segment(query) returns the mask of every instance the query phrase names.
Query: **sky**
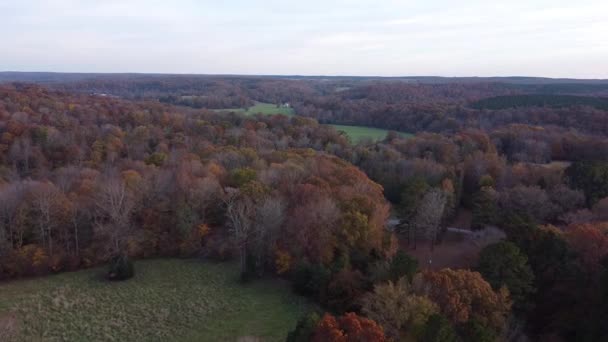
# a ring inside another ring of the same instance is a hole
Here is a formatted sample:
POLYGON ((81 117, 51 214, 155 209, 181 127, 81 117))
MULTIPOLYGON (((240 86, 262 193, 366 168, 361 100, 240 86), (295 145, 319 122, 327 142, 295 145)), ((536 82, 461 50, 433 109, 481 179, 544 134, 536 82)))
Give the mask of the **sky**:
POLYGON ((0 71, 111 72, 226 74, 405 76, 435 75, 440 76, 533 76, 587 78, 608 78, 608 0, 512 0, 508 1, 476 0, 300 0, 241 1, 233 0, 0 0, 0 71))

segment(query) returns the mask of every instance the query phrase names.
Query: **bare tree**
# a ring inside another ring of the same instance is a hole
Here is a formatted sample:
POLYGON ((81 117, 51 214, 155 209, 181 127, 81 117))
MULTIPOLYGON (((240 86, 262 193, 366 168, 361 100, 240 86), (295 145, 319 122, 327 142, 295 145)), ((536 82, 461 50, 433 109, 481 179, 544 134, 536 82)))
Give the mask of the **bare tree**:
POLYGON ((277 197, 267 197, 256 207, 255 218, 255 231, 254 252, 256 259, 256 269, 260 275, 263 271, 264 265, 270 250, 274 246, 278 236, 279 230, 285 219, 285 204, 283 200, 277 197))
POLYGON ((226 214, 230 228, 234 241, 235 246, 239 255, 240 266, 242 275, 247 274, 247 249, 250 236, 252 234, 254 221, 255 209, 253 201, 249 198, 240 193, 239 189, 229 188, 226 191, 226 197, 225 201, 226 205, 226 214))
POLYGON ((441 221, 443 216, 447 201, 446 194, 441 190, 437 188, 434 188, 426 192, 417 210, 414 220, 414 224, 417 234, 426 238, 430 243, 431 250, 433 250, 438 234, 441 221))
POLYGON ((23 172, 26 174, 29 174, 30 165, 29 165, 32 154, 32 148, 31 139, 27 136, 22 136, 13 143, 9 151, 9 155, 13 162, 15 169, 22 169, 16 166, 20 163, 22 163, 23 172))
POLYGON ((18 208, 24 197, 24 187, 22 182, 16 182, 5 186, 0 189, 0 238, 3 238, 0 242, 0 256, 5 248, 5 243, 7 240, 11 248, 22 246, 18 237, 15 242, 15 234, 16 218, 18 214, 18 208))
POLYGON ((34 208, 37 213, 37 221, 41 240, 43 245, 46 245, 50 255, 53 256, 53 231, 57 223, 55 217, 58 211, 57 200, 60 194, 59 190, 51 183, 39 183, 35 188, 33 194, 33 204, 34 208))
POLYGON ((196 210, 200 220, 204 222, 207 210, 214 200, 217 200, 221 193, 221 186, 215 177, 205 177, 205 178, 195 180, 188 192, 188 201, 196 210))
POLYGON ((82 199, 73 198, 68 209, 69 220, 71 225, 73 238, 74 242, 74 254, 78 256, 80 251, 80 232, 84 225, 85 227, 87 222, 91 221, 92 212, 89 201, 84 201, 84 204, 82 199))
POLYGON ((109 253, 116 255, 125 252, 127 241, 132 232, 130 218, 135 205, 135 199, 120 176, 112 175, 114 176, 104 177, 99 184, 99 189, 95 201, 98 219, 97 226, 99 230, 107 235, 111 242, 109 253))
POLYGON ((54 178, 54 183, 63 193, 68 193, 74 184, 75 182, 79 181, 80 171, 76 166, 70 165, 71 166, 64 167, 57 169, 54 173, 55 177, 54 178))

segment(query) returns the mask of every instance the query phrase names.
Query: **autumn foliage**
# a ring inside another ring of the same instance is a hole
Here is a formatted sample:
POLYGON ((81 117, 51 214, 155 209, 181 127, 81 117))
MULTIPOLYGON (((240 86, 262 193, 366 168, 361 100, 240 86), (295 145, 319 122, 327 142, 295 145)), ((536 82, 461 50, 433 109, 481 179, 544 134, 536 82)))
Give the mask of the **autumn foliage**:
POLYGON ((384 226, 389 210, 382 187, 368 179, 365 174, 344 160, 307 148, 347 142, 335 132, 311 120, 296 118, 286 121, 283 117, 251 118, 210 112, 179 109, 153 102, 127 101, 111 98, 51 92, 38 86, 0 86, 0 112, 5 120, 0 125, 3 146, 0 153, 0 279, 88 267, 107 262, 118 255, 134 257, 206 255, 225 259, 238 256, 244 272, 259 275, 268 272, 289 276, 299 262, 330 266, 339 254, 348 259, 354 251, 365 258, 391 256, 384 226))
POLYGON ((442 313, 454 323, 463 323, 474 319, 498 331, 503 328, 511 306, 508 291, 505 287, 495 292, 479 273, 466 270, 458 270, 444 269, 440 271, 425 271, 419 274, 414 280, 413 285, 416 293, 428 296, 433 302, 437 303, 442 313))
POLYGON ((325 314, 319 323, 313 334, 311 341, 316 342, 381 342, 386 341, 383 330, 377 323, 369 319, 357 315, 351 312, 339 317, 335 317, 329 314, 325 314))

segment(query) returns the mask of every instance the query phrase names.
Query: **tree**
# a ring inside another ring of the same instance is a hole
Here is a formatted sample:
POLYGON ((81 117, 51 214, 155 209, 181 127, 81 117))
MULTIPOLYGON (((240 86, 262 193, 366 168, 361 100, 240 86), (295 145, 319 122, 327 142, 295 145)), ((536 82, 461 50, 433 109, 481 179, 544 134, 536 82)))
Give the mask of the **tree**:
POLYGON ((597 282, 597 286, 592 297, 593 303, 587 307, 586 306, 587 319, 581 321, 578 327, 577 335, 582 336, 580 340, 595 341, 604 341, 608 339, 608 328, 605 323, 608 318, 608 258, 604 257, 600 263, 601 267, 595 275, 597 282))
POLYGON ((292 282, 295 292, 304 295, 313 296, 317 296, 325 290, 330 280, 331 274, 330 270, 319 264, 315 264, 313 265, 307 262, 303 262, 298 264, 292 274, 292 282))
POLYGON ((455 331, 447 318, 440 314, 433 314, 428 319, 425 327, 424 332, 420 340, 424 342, 458 342, 459 339, 455 331))
POLYGON ((56 217, 59 211, 60 195, 62 195, 58 189, 51 183, 39 183, 34 189, 34 194, 33 205, 37 215, 37 221, 39 229, 40 238, 43 246, 47 248, 50 256, 53 256, 53 230, 58 223, 56 217))
POLYGON ((32 144, 31 139, 28 135, 24 135, 18 138, 11 146, 9 153, 10 156, 13 161, 15 169, 22 170, 22 174, 28 175, 30 172, 30 165, 32 154, 32 144))
POLYGON ((398 339, 402 330, 406 330, 418 328, 424 325, 429 317, 439 311, 437 305, 425 297, 416 295, 412 291, 406 278, 401 278, 394 284, 391 280, 387 283, 374 286, 374 291, 365 295, 362 300, 362 313, 380 324, 389 336, 398 339))
POLYGON ((597 219, 601 221, 608 221, 608 197, 605 197, 597 202, 593 207, 593 213, 596 218, 597 219))
POLYGON ((365 279, 361 272, 357 270, 353 270, 345 268, 333 275, 328 284, 322 300, 331 310, 341 313, 346 311, 358 309, 359 303, 359 299, 364 292, 366 286, 365 279))
POLYGON ((127 242, 132 233, 131 216, 136 204, 135 197, 128 188, 123 179, 119 176, 111 174, 101 178, 98 187, 95 203, 97 210, 97 225, 100 232, 109 238, 110 242, 108 249, 109 255, 114 256, 127 253, 127 242))
POLYGON ((24 199, 25 195, 25 185, 21 182, 15 182, 1 187, 0 190, 0 228, 2 240, 0 240, 0 254, 4 254, 13 248, 20 248, 23 241, 23 234, 19 233, 16 228, 16 222, 19 215, 19 206, 24 199), (3 245, 8 241, 8 246, 3 245))
POLYGON ((339 219, 341 212, 334 200, 326 196, 322 196, 319 190, 314 189, 314 194, 308 194, 309 185, 297 187, 295 193, 302 197, 296 199, 300 205, 290 209, 287 216, 286 229, 286 234, 279 239, 287 245, 292 253, 305 256, 309 261, 327 264, 334 258, 334 244, 335 238, 330 230, 325 228, 338 224, 339 219))
POLYGON ((239 256, 239 260, 241 275, 244 280, 248 275, 248 265, 247 261, 248 245, 253 228, 255 209, 252 199, 240 193, 238 189, 230 188, 226 190, 227 195, 226 204, 226 214, 232 235, 234 245, 239 256))
POLYGON ((359 316, 351 312, 337 318, 327 313, 323 317, 316 328, 311 341, 316 342, 385 342, 386 338, 382 329, 377 323, 372 320, 359 316))
POLYGON ((231 174, 231 180, 234 186, 238 188, 256 179, 257 175, 256 171, 250 168, 240 168, 232 171, 231 174))
POLYGON ((597 273, 601 268, 601 262, 606 255, 608 255, 608 223, 601 224, 588 224, 576 225, 568 228, 565 236, 568 243, 574 251, 578 253, 580 259, 588 272, 592 274, 597 273))
POLYGON ((534 291, 534 276, 528 262, 527 258, 516 245, 510 242, 500 242, 486 247, 480 252, 478 270, 486 281, 491 285, 494 290, 499 290, 503 285, 507 287, 516 308, 523 309, 529 306, 530 301, 529 297, 534 291))
POLYGON ((574 190, 563 184, 560 184, 550 189, 549 194, 551 200, 557 208, 558 212, 561 213, 571 212, 584 206, 585 202, 585 196, 583 192, 578 190, 574 190))
POLYGON ((461 328, 461 334, 465 341, 486 342, 495 342, 497 339, 497 333, 493 331, 476 320, 474 319, 465 323, 461 328))
POLYGON ((528 257, 528 261, 534 274, 536 291, 533 310, 527 315, 528 325, 532 332, 537 334, 544 333, 558 334, 562 336, 575 336, 578 328, 572 323, 588 313, 588 304, 581 300, 581 294, 586 292, 587 283, 580 280, 585 278, 575 254, 566 241, 563 233, 537 227, 535 225, 523 222, 514 222, 505 227, 509 237, 528 257))
POLYGON ((544 190, 537 186, 528 187, 521 185, 515 187, 501 193, 500 203, 501 209, 506 212, 516 214, 524 218, 530 219, 536 222, 545 222, 546 219, 555 216, 557 208, 550 200, 545 190, 544 190))
POLYGON ((439 227, 444 213, 446 202, 446 197, 442 190, 435 188, 433 188, 424 195, 418 208, 413 220, 413 225, 418 235, 422 234, 429 242, 432 251, 439 232, 439 227))
POLYGON ((253 253, 255 258, 255 268, 260 276, 267 262, 271 258, 276 242, 279 237, 279 231, 285 219, 285 203, 280 197, 265 197, 260 204, 256 207, 255 214, 255 234, 254 249, 253 253))
POLYGON ((427 182, 423 179, 418 177, 416 177, 407 181, 404 187, 401 195, 401 199, 399 204, 398 209, 400 215, 403 220, 411 220, 414 216, 420 203, 420 202, 426 193, 429 187, 427 182))
POLYGON ((429 187, 427 183, 424 179, 417 177, 409 180, 405 185, 401 194, 401 198, 398 207, 397 207, 400 218, 403 223, 400 226, 400 231, 407 234, 408 243, 412 243, 416 244, 417 238, 416 233, 416 229, 413 224, 414 218, 421 201, 429 187))
POLYGON ((393 258, 391 259, 389 267, 389 275, 391 280, 396 281, 405 276, 410 282, 418 270, 418 261, 404 252, 399 250, 393 258))
POLYGON ((488 225, 494 224, 498 218, 498 194, 492 187, 484 186, 473 196, 472 219, 471 226, 475 229, 481 229, 488 225))
POLYGON ((576 189, 582 190, 585 194, 588 206, 592 206, 602 198, 608 197, 608 162, 600 161, 582 161, 573 163, 566 169, 565 174, 568 179, 571 186, 576 189))
POLYGON ((483 279, 480 273, 466 270, 458 270, 444 269, 439 271, 425 271, 417 275, 412 283, 416 294, 426 296, 439 305, 441 312, 454 323, 463 323, 475 318, 483 324, 498 332, 503 328, 511 307, 507 289, 503 288, 495 292, 487 281, 483 279))

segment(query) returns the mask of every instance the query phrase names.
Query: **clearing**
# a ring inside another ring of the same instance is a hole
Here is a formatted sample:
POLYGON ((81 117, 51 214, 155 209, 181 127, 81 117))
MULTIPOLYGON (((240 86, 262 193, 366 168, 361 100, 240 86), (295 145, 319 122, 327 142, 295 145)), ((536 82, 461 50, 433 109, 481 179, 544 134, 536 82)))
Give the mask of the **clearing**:
MULTIPOLYGON (((343 131, 351 140, 355 144, 365 139, 369 139, 373 141, 377 141, 382 140, 387 136, 388 130, 377 128, 362 126, 356 126, 328 124, 339 131, 343 131)), ((277 106, 276 104, 260 102, 256 102, 253 106, 246 109, 240 108, 215 109, 214 111, 223 112, 229 112, 242 113, 246 115, 262 114, 265 115, 275 115, 280 114, 288 116, 294 116, 295 112, 293 108, 284 106, 277 106)), ((399 132, 397 133, 403 137, 409 137, 414 136, 411 134, 399 132)))
POLYGON ((280 114, 288 116, 292 116, 295 114, 293 108, 284 106, 277 106, 276 104, 260 102, 255 102, 254 105, 246 109, 240 108, 235 108, 217 109, 214 111, 243 113, 247 115, 253 115, 259 113, 265 115, 273 115, 280 114))
MULTIPOLYGON (((421 269, 426 269, 439 270, 443 268, 464 269, 469 268, 473 268, 477 265, 479 253, 483 248, 491 244, 498 242, 506 237, 505 233, 497 227, 489 226, 480 230, 471 230, 471 225, 472 215, 471 211, 460 207, 455 218, 441 235, 439 243, 437 243, 432 250, 428 241, 418 241, 417 248, 413 248, 413 244, 409 243, 404 236, 400 236, 400 246, 404 251, 418 260, 421 269)), ((395 217, 392 221, 398 221, 395 217)))
POLYGON ((441 241, 431 249, 428 241, 418 241, 417 248, 413 248, 404 237, 400 239, 401 248, 408 254, 417 259, 421 269, 439 270, 444 268, 461 269, 474 268, 477 264, 480 251, 485 247, 491 244, 499 242, 505 238, 505 234, 499 229, 495 227, 488 227, 482 230, 474 231, 450 227, 442 236, 441 241))
POLYGON ((298 318, 315 307, 305 299, 292 294, 287 283, 279 280, 259 280, 245 285, 238 282, 238 267, 232 263, 213 263, 194 260, 166 259, 136 261, 136 277, 125 282, 111 283, 100 278, 106 268, 99 268, 33 279, 12 281, 0 284, 0 329, 5 328, 0 333, 3 341, 53 341, 58 340, 81 341, 235 341, 239 339, 266 341, 284 341, 287 333, 294 328, 298 318))
MULTIPOLYGON (((362 126, 358 126, 338 125, 331 124, 330 126, 334 127, 336 130, 345 132, 355 144, 365 139, 370 139, 376 141, 383 140, 386 136, 389 131, 384 129, 375 128, 362 126)), ((398 132, 399 135, 403 137, 410 137, 413 135, 406 133, 398 132)))

